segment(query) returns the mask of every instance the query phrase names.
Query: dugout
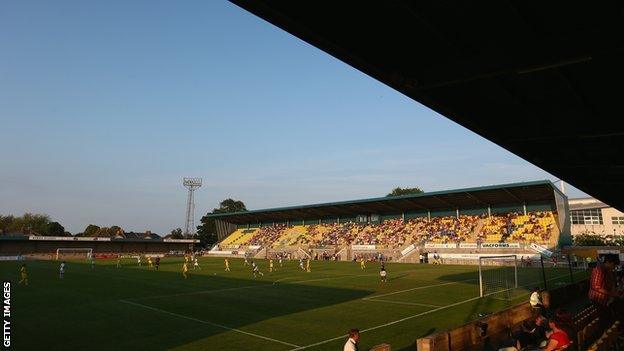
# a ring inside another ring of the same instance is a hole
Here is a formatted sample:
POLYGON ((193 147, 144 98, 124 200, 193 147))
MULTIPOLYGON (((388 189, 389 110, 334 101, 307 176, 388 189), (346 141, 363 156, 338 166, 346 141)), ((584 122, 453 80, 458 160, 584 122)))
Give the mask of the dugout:
POLYGON ((556 213, 560 234, 557 245, 571 244, 569 209, 567 197, 548 180, 535 181, 458 189, 400 196, 375 198, 258 210, 221 214, 208 214, 207 217, 215 219, 218 237, 222 240, 237 229, 251 229, 279 224, 294 225, 309 225, 325 223, 340 223, 353 222, 365 224, 376 223, 391 219, 401 219, 405 220, 418 217, 433 217, 469 215, 489 215, 513 212, 525 213, 533 211, 552 211, 556 213))

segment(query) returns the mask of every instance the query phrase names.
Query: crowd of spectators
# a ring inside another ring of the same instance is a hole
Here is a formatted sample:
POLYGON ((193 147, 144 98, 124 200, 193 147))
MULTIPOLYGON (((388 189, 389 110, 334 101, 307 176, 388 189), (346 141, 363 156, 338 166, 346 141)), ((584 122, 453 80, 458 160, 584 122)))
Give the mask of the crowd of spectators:
POLYGON ((258 229, 258 230, 249 241, 249 245, 257 245, 264 246, 272 244, 279 239, 279 238, 284 232, 284 231, 290 227, 285 224, 277 224, 272 226, 265 226, 258 229))
MULTIPOLYGON (((358 223, 354 222, 332 223, 323 223, 305 226, 298 235, 290 237, 288 245, 295 245, 315 247, 324 247, 350 245, 369 245, 384 246, 388 248, 398 248, 410 244, 420 244, 429 242, 450 243, 494 241, 498 242, 513 241, 541 242, 548 241, 551 232, 555 227, 555 219, 552 212, 532 212, 526 214, 514 213, 488 216, 466 215, 428 218, 424 217, 412 218, 405 220, 399 218, 387 220, 380 223, 358 223)), ((269 246, 277 243, 291 227, 283 223, 259 228, 249 241, 249 245, 269 246)))
POLYGON ((511 235, 512 239, 518 241, 524 241, 530 238, 535 238, 544 241, 549 241, 551 231, 555 228, 555 220, 552 212, 537 212, 535 213, 530 213, 522 218, 525 222, 517 225, 511 235))
POLYGON ((526 214, 515 212, 504 214, 497 214, 485 219, 485 223, 477 235, 478 241, 495 241, 499 242, 514 241, 524 241, 533 242, 540 241, 544 242, 549 240, 553 229, 555 228, 555 218, 552 212, 548 211, 539 211, 537 212, 530 212, 526 214))
POLYGON ((358 234, 352 244, 363 245, 383 245, 389 247, 400 247, 412 241, 413 237, 418 235, 418 230, 423 227, 423 223, 426 223, 426 218, 418 218, 405 221, 398 219, 387 220, 377 225, 368 225, 361 231, 358 234))
POLYGON ((448 243, 466 241, 472 234, 476 227, 480 217, 472 215, 460 215, 458 219, 456 216, 440 217, 434 217, 426 224, 426 235, 424 239, 427 241, 434 241, 448 243))

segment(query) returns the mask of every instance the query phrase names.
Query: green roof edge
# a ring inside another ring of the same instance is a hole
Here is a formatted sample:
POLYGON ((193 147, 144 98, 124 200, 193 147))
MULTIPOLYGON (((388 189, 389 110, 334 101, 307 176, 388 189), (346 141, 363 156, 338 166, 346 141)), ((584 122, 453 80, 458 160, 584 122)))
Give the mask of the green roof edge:
POLYGON ((496 189, 510 188, 528 186, 545 185, 549 185, 556 191, 563 195, 559 189, 549 180, 532 181, 511 183, 456 189, 421 193, 388 197, 366 198, 367 199, 352 200, 304 205, 294 206, 280 207, 239 212, 224 213, 218 214, 207 214, 206 217, 211 218, 221 218, 225 217, 274 212, 283 211, 306 209, 318 207, 341 205, 358 204, 367 202, 384 201, 390 201, 400 199, 408 199, 456 193, 482 191, 496 189))

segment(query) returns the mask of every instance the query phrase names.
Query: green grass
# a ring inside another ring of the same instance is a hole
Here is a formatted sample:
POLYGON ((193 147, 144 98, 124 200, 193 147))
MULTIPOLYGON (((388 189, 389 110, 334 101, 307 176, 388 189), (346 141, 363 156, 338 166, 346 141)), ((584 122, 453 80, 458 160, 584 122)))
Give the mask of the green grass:
MULTIPOLYGON (((473 299, 479 295, 476 266, 443 266, 400 264, 387 264, 389 283, 379 282, 378 264, 369 264, 363 272, 355 262, 313 262, 311 273, 301 272, 296 261, 288 261, 274 273, 268 273, 267 261, 258 261, 265 274, 264 278, 254 279, 240 260, 230 259, 232 272, 223 272, 223 259, 201 258, 202 271, 191 271, 187 281, 181 275, 181 259, 164 259, 159 272, 127 260, 123 268, 115 268, 115 261, 99 261, 94 269, 83 262, 69 262, 64 280, 58 278, 58 261, 28 261, 30 286, 17 286, 20 262, 1 262, 0 269, 2 277, 13 281, 12 298, 13 345, 15 350, 193 350, 290 350, 302 345, 311 350, 341 350, 346 331, 354 327, 363 330, 360 349, 364 350, 383 342, 390 343, 394 350, 412 349, 416 338, 477 319, 479 314, 498 311, 526 298, 525 289, 517 293, 514 301, 493 298, 473 299)), ((547 270, 550 287, 564 284, 569 280, 567 268, 547 270)), ((538 269, 521 269, 519 275, 520 284, 534 286, 542 278, 538 269)), ((586 273, 580 272, 575 277, 579 279, 586 273)))

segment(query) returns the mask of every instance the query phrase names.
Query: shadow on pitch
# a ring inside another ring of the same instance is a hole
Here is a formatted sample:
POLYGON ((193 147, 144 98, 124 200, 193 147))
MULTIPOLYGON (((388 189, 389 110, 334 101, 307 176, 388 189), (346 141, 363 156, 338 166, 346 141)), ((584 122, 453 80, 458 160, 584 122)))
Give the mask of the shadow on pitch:
MULTIPOLYGON (((289 349, 286 345, 248 335, 236 334, 226 328, 238 329, 264 321, 312 310, 318 310, 317 318, 332 318, 327 313, 335 314, 336 310, 324 312, 323 308, 372 295, 371 291, 322 286, 284 281, 275 284, 269 279, 257 279, 241 277, 240 268, 237 277, 206 273, 216 271, 216 266, 205 266, 202 272, 191 272, 189 279, 183 279, 179 270, 180 263, 163 261, 160 271, 147 271, 128 262, 126 267, 116 269, 113 261, 91 269, 89 264, 70 261, 63 281, 58 278, 58 262, 28 262, 32 279, 28 297, 24 297, 24 306, 17 304, 14 337, 21 349, 36 349, 44 346, 51 350, 76 347, 82 342, 91 350, 130 349, 166 350, 185 345, 201 344, 202 340, 214 335, 229 333, 225 340, 244 340, 249 345, 257 345, 258 349, 265 348, 289 349), (58 343, 53 340, 76 340, 77 345, 58 343), (38 335, 34 339, 27 335, 38 335)), ((276 327, 262 329, 252 328, 254 333, 298 345, 297 335, 283 336, 276 327)), ((295 320, 274 322, 295 325, 295 320)), ((227 349, 227 345, 213 345, 217 349, 227 349)), ((233 260, 232 265, 241 263, 233 260)))

